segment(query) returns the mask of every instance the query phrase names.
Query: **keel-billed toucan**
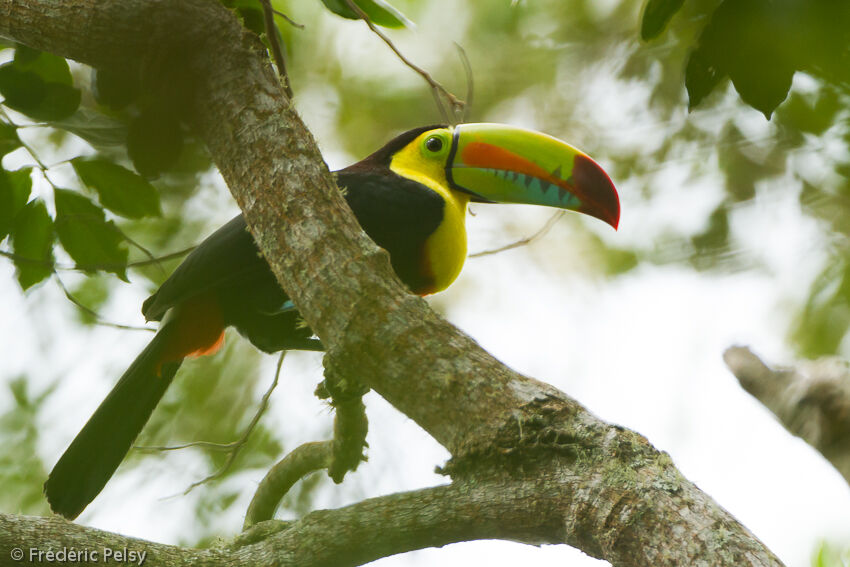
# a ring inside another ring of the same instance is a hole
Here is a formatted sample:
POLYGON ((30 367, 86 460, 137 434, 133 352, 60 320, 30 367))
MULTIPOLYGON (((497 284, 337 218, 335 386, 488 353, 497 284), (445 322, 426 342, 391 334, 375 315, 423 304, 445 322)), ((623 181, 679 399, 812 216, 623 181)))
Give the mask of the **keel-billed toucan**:
MULTIPOLYGON (((465 219, 468 202, 530 203, 573 210, 592 215, 617 228, 620 206, 615 188, 603 170, 585 154, 550 136, 519 128, 493 124, 466 124, 454 127, 428 126, 405 132, 365 159, 336 173, 338 183, 362 228, 377 244, 388 251, 394 271, 413 293, 424 295, 443 290, 457 278, 466 257, 465 219)), ((147 320, 161 321, 159 331, 118 382, 56 464, 44 486, 52 510, 69 518, 75 518, 104 487, 140 432, 185 357, 215 352, 221 344, 225 327, 233 326, 264 352, 288 349, 321 350, 321 344, 299 321, 299 315, 262 258, 241 214, 222 227, 195 249, 154 294, 143 303, 142 311, 147 320)))

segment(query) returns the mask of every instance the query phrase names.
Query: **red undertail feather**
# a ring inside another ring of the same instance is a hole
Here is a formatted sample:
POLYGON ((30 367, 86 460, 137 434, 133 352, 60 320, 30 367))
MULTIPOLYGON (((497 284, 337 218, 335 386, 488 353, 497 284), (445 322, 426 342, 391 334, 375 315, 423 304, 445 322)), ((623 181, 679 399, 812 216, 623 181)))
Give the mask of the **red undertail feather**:
POLYGON ((162 365, 171 362, 177 362, 186 357, 195 357, 216 353, 224 343, 224 324, 218 301, 212 292, 201 294, 182 303, 176 316, 176 320, 172 323, 175 327, 157 362, 157 373, 160 373, 162 365))

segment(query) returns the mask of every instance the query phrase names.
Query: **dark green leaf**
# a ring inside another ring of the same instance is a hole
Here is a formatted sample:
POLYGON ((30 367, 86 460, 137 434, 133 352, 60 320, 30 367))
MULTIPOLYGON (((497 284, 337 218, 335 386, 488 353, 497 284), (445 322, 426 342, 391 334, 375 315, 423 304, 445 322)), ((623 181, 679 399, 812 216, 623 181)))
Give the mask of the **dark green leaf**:
POLYGON ((45 83, 37 74, 19 69, 12 61, 0 66, 0 93, 4 98, 4 104, 14 108, 32 106, 40 104, 45 95, 45 83))
POLYGON ((40 52, 24 46, 20 45, 16 50, 14 61, 15 67, 22 71, 28 71, 37 75, 46 83, 57 83, 72 87, 73 81, 67 61, 63 58, 46 52, 40 52))
POLYGON ((174 113, 158 107, 151 107, 142 112, 129 126, 127 142, 127 151, 137 171, 146 177, 155 177, 167 170, 174 165, 179 157, 183 144, 183 134, 178 120, 174 113))
POLYGON ((137 174, 119 165, 103 159, 91 159, 75 158, 71 162, 80 179, 89 187, 97 191, 101 204, 106 208, 119 215, 130 218, 140 218, 146 216, 155 216, 160 214, 159 196, 156 189, 147 181, 137 174))
POLYGON ((716 67, 709 59, 703 49, 697 48, 691 54, 688 61, 685 73, 685 83, 689 98, 688 106, 689 110, 692 110, 698 105, 710 94, 725 75, 726 74, 716 67))
POLYGON ((72 115, 62 120, 50 121, 50 125, 78 136, 96 148, 104 148, 122 146, 126 143, 128 129, 126 125, 99 112, 82 106, 72 115))
POLYGON ((26 113, 30 116, 37 119, 45 121, 52 121, 61 120, 72 115, 78 109, 81 99, 81 94, 80 90, 70 86, 56 83, 48 83, 46 86, 45 95, 43 100, 37 109, 31 109, 26 113))
POLYGON ((656 37, 662 32, 669 21, 672 17, 682 6, 684 0, 647 0, 643 13, 641 25, 641 36, 643 40, 647 41, 656 37))
POLYGON ((135 73, 112 69, 92 69, 92 92, 96 101, 100 104, 116 110, 120 110, 130 104, 139 96, 140 90, 139 78, 135 73))
MULTIPOLYGON (((383 0, 355 0, 355 4, 366 14, 372 22, 383 27, 396 28, 405 27, 410 22, 401 12, 383 0)), ((346 0, 322 0, 323 4, 332 12, 342 17, 349 19, 360 19, 359 15, 353 10, 349 6, 346 0)))
POLYGON ((263 34, 265 31, 265 17, 263 12, 258 6, 254 5, 255 6, 240 6, 236 7, 236 11, 242 21, 244 26, 248 29, 259 35, 263 34))
POLYGON ((53 269, 52 247, 54 239, 53 224, 43 201, 37 199, 26 204, 16 217, 12 231, 13 252, 16 256, 13 261, 17 269, 17 278, 20 285, 25 290, 49 277, 53 269))
POLYGON ((122 246, 123 238, 113 222, 105 220, 104 212, 87 198, 71 190, 57 189, 54 192, 56 208, 56 232, 63 247, 82 270, 90 271, 101 270, 114 273, 126 281, 126 266, 128 251, 122 246))
POLYGON ((16 215, 22 210, 29 199, 32 183, 30 175, 31 168, 25 168, 10 172, 0 169, 0 242, 12 231, 16 215))
POLYGON ((21 141, 17 135, 17 128, 0 120, 0 158, 21 146, 21 141))
POLYGON ((0 93, 4 98, 4 104, 37 120, 59 120, 71 115, 78 108, 81 98, 81 92, 72 86, 57 82, 45 82, 43 78, 33 71, 20 69, 14 61, 0 66, 0 93))
POLYGON ((794 36, 794 29, 787 16, 766 0, 725 0, 715 11, 710 22, 703 30, 699 40, 699 46, 691 55, 686 73, 686 84, 689 92, 691 108, 700 102, 713 88, 721 76, 728 75, 742 99, 751 106, 759 110, 769 119, 773 111, 787 96, 795 70, 795 63, 790 59, 787 48, 779 39, 794 36))

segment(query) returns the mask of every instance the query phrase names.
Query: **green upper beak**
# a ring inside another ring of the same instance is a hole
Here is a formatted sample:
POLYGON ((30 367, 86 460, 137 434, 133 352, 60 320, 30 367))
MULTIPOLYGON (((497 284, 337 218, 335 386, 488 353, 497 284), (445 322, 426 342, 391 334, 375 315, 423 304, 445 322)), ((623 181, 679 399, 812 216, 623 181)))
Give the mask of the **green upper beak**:
POLYGON ((619 223, 620 207, 617 191, 605 171, 586 154, 558 139, 538 132, 500 124, 479 123, 458 125, 454 128, 452 146, 446 165, 446 177, 452 188, 472 194, 473 201, 534 204, 573 210, 599 218, 616 229, 619 223))

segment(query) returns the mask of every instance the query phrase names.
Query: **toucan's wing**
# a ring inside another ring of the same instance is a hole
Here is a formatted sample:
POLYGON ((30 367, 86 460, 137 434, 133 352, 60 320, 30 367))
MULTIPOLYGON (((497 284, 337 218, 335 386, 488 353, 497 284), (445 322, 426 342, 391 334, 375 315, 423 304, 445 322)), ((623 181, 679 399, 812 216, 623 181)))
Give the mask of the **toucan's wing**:
POLYGON ((147 320, 160 320, 171 307, 189 306, 197 312, 206 312, 208 319, 219 321, 225 326, 233 326, 256 346, 267 353, 285 349, 322 350, 321 343, 312 337, 312 331, 301 323, 299 314, 285 292, 278 284, 248 231, 243 216, 239 215, 223 226, 200 244, 144 304, 142 310, 147 320))
POLYGON ((255 244, 242 215, 238 215, 207 238, 195 249, 186 258, 157 291, 144 302, 142 312, 147 320, 160 320, 168 309, 204 292, 226 288, 241 280, 249 281, 270 270, 255 244))

